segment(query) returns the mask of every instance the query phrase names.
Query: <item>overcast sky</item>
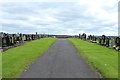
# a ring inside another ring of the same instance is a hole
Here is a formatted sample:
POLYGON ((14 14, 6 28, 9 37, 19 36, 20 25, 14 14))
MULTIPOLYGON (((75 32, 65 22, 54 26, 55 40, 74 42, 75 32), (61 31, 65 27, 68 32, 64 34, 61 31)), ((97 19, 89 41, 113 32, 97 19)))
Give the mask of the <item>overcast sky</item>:
POLYGON ((61 1, 57 1, 59 2, 54 1, 50 1, 42 2, 44 1, 34 2, 27 1, 25 2, 9 2, 5 1, 0 3, 0 24, 2 24, 2 28, 0 31, 10 33, 32 33, 39 32, 37 33, 56 34, 68 34, 72 35, 86 33, 86 34, 99 35, 105 34, 106 35, 118 35, 118 0, 76 0, 76 3, 75 0, 73 1, 65 1, 67 2, 61 1))

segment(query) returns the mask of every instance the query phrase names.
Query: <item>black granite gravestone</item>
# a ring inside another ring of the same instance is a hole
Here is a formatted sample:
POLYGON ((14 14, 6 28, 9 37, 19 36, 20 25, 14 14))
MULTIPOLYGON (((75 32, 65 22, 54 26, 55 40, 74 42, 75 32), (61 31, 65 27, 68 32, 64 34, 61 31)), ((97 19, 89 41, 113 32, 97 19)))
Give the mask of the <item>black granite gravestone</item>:
POLYGON ((99 39, 99 44, 101 44, 102 40, 100 36, 99 39))
POLYGON ((105 41, 106 37, 105 35, 102 35, 102 45, 105 45, 105 41))
POLYGON ((119 50, 120 50, 120 37, 117 37, 115 40, 116 45, 116 49, 119 50))

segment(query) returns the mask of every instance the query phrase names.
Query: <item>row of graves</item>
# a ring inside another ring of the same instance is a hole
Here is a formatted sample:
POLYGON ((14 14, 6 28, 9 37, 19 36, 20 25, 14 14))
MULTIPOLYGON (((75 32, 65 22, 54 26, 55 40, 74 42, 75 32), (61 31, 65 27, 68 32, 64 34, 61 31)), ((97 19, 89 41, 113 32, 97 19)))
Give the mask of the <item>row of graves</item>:
POLYGON ((115 49, 119 51, 120 51, 120 37, 116 37, 110 36, 112 37, 108 36, 110 37, 104 35, 100 36, 88 35, 88 37, 85 33, 81 34, 83 35, 79 34, 79 38, 83 40, 84 40, 94 43, 104 46, 105 46, 109 48, 115 49))
POLYGON ((0 40, 1 44, 0 42, 0 48, 2 48, 10 46, 14 46, 18 44, 22 44, 26 42, 28 42, 34 40, 43 38, 48 37, 49 37, 49 35, 43 34, 37 34, 37 31, 36 34, 20 34, 22 33, 15 34, 1 33, 0 32, 0 36, 1 40, 0 38, 1 42, 0 40))

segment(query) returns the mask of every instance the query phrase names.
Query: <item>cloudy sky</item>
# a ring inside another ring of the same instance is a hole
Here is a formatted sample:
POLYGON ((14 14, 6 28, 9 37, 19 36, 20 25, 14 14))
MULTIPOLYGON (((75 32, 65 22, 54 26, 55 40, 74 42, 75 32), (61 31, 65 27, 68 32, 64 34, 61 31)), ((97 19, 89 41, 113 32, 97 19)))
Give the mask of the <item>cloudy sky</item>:
POLYGON ((101 34, 110 35, 118 35, 118 0, 79 0, 73 1, 69 0, 65 2, 63 1, 47 1, 45 2, 41 0, 42 1, 31 1, 17 2, 13 1, 9 2, 5 1, 0 3, 0 23, 2 27, 1 29, 0 27, 0 32, 15 33, 32 33, 39 32, 37 33, 56 34, 61 34, 76 35, 80 33, 81 34, 83 33, 95 35, 103 35, 101 34))

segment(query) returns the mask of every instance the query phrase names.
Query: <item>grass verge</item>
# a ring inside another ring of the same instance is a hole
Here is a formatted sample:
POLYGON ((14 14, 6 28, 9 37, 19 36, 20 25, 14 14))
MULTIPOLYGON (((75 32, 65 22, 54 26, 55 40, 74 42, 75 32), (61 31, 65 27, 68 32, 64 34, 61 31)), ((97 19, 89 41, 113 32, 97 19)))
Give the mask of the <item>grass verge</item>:
POLYGON ((41 38, 43 39, 36 40, 26 43, 23 45, 10 49, 2 53, 2 60, 3 58, 2 63, 2 68, 3 66, 2 71, 2 77, 5 78, 15 78, 19 77, 19 75, 27 68, 25 67, 29 67, 27 66, 43 53, 45 52, 56 39, 57 38, 41 38))
POLYGON ((81 55, 86 59, 89 64, 91 64, 95 69, 96 67, 96 70, 100 72, 103 77, 108 78, 118 78, 118 52, 116 51, 103 46, 98 45, 94 43, 89 42, 78 39, 72 38, 67 39, 70 40, 80 53, 80 55, 81 55))

